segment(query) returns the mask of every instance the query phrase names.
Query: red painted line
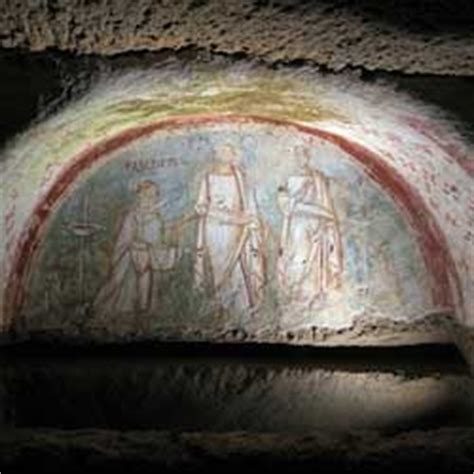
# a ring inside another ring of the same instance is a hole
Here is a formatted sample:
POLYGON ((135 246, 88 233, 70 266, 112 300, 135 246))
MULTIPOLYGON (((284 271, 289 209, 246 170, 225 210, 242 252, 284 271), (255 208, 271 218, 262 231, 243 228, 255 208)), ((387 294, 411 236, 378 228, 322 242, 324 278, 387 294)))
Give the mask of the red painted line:
POLYGON ((433 300, 435 305, 449 309, 453 308, 453 290, 462 306, 462 295, 459 277, 442 231, 431 215, 418 192, 407 183, 395 168, 384 162, 380 156, 364 147, 336 134, 308 126, 283 120, 254 116, 226 115, 198 115, 200 116, 172 118, 126 130, 76 155, 32 213, 18 242, 15 253, 13 269, 8 279, 6 294, 5 313, 10 321, 21 313, 25 298, 28 275, 48 220, 56 204, 83 172, 112 152, 141 138, 146 137, 158 131, 178 129, 183 126, 197 126, 227 123, 246 123, 269 124, 278 127, 293 128, 300 132, 329 141, 337 146, 358 162, 369 176, 386 190, 402 210, 415 234, 431 279, 433 300), (455 288, 451 289, 450 280, 454 282, 455 288))

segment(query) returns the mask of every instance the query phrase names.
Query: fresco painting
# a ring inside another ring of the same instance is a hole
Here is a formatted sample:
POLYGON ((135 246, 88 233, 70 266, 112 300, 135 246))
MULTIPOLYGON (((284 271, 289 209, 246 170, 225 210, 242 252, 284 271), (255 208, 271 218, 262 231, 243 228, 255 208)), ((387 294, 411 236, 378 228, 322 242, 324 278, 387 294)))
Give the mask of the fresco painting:
POLYGON ((23 324, 31 331, 57 329, 70 334, 102 329, 113 335, 144 334, 167 338, 186 338, 198 333, 214 340, 232 330, 256 335, 271 331, 315 327, 338 329, 352 325, 359 318, 368 317, 410 321, 440 310, 433 301, 428 273, 415 237, 397 204, 370 178, 359 163, 335 145, 321 139, 314 140, 291 127, 276 129, 270 125, 252 124, 245 127, 230 123, 198 126, 194 125, 159 131, 121 147, 83 171, 54 208, 28 275, 26 297, 22 313, 23 324))
POLYGON ((343 267, 341 238, 333 202, 329 192, 328 180, 321 172, 311 167, 309 150, 301 149, 297 151, 296 159, 300 160, 297 173, 289 177, 285 185, 279 188, 279 203, 283 218, 277 268, 280 292, 292 304, 302 305, 302 309, 310 308, 325 297, 327 290, 340 284, 343 267))

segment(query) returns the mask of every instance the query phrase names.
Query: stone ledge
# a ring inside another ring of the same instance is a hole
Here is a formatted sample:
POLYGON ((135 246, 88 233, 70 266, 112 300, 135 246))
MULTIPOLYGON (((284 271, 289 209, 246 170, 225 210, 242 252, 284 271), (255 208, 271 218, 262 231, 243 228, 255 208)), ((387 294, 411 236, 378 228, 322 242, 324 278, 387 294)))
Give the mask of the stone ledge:
POLYGON ((336 328, 310 326, 293 329, 289 328, 271 328, 254 332, 222 326, 203 327, 197 326, 187 326, 165 327, 154 330, 145 326, 135 327, 132 319, 128 326, 124 324, 120 325, 121 331, 94 325, 58 327, 15 327, 10 336, 4 336, 4 343, 29 341, 50 344, 80 346, 114 343, 124 344, 139 342, 174 342, 207 343, 286 344, 296 346, 313 346, 320 347, 349 346, 358 347, 411 345, 420 344, 444 344, 453 342, 451 331, 455 326, 450 316, 444 313, 427 315, 412 321, 402 319, 398 321, 370 316, 362 316, 346 327, 336 328))

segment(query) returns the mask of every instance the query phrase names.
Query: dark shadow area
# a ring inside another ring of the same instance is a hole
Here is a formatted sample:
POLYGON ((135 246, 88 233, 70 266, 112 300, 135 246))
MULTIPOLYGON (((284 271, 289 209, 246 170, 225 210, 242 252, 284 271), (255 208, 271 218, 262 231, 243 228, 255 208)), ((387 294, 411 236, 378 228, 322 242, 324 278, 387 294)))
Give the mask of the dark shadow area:
POLYGON ((94 430, 72 431, 50 430, 17 430, 0 433, 0 463, 4 472, 84 473, 99 472, 128 473, 238 473, 284 472, 301 474, 318 472, 351 473, 357 472, 370 473, 428 472, 441 473, 470 473, 474 462, 474 431, 470 429, 446 429, 387 436, 374 433, 362 432, 333 436, 319 432, 302 435, 280 434, 230 433, 225 434, 161 432, 152 431, 119 433, 114 431, 94 430))
POLYGON ((268 364, 289 364, 293 363, 303 366, 357 371, 372 371, 414 373, 468 373, 468 367, 457 347, 450 344, 432 344, 405 346, 319 347, 300 345, 253 343, 160 342, 150 341, 125 344, 121 343, 87 344, 68 344, 50 339, 45 342, 21 342, 0 347, 0 361, 58 361, 79 360, 111 358, 118 360, 126 355, 126 360, 147 358, 168 360, 172 358, 178 360, 184 359, 226 361, 240 360, 268 364))
POLYGON ((474 385, 458 352, 450 346, 350 349, 324 349, 267 345, 151 344, 73 348, 24 344, 16 347, 4 348, 0 357, 0 426, 14 428, 41 427, 68 429, 163 430, 223 432, 241 431, 274 433, 281 432, 301 433, 322 430, 329 433, 338 433, 361 429, 392 433, 413 429, 430 429, 451 426, 471 426, 474 422, 474 385))
POLYGON ((336 0, 280 0, 283 8, 293 5, 307 5, 307 9, 316 4, 327 4, 327 12, 340 12, 347 11, 357 16, 362 17, 364 22, 372 23, 380 26, 387 25, 398 29, 407 33, 432 35, 459 34, 467 34, 472 35, 474 19, 474 4, 468 0, 336 0))

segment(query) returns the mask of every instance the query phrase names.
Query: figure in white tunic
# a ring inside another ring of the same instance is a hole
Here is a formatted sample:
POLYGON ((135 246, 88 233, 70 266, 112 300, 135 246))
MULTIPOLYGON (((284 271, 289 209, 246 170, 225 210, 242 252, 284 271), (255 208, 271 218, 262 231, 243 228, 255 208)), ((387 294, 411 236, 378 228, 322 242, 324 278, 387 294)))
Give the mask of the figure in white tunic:
POLYGON ((198 218, 198 230, 194 270, 194 277, 197 287, 204 291, 210 292, 219 309, 255 312, 262 303, 265 281, 262 228, 258 215, 254 192, 248 190, 243 170, 240 164, 237 150, 232 145, 223 145, 216 151, 218 163, 210 168, 202 179, 195 208, 198 218))
POLYGON ((96 297, 94 304, 94 313, 100 318, 131 312, 135 313, 150 310, 157 281, 158 272, 171 269, 175 264, 178 257, 177 248, 164 245, 164 223, 160 210, 162 203, 158 202, 159 192, 158 185, 150 180, 145 180, 138 183, 136 190, 136 200, 133 206, 126 214, 122 222, 114 248, 111 267, 108 278, 96 297))
POLYGON ((279 189, 278 199, 280 208, 284 216, 277 265, 277 274, 280 292, 283 300, 290 304, 309 309, 319 302, 322 302, 328 290, 339 285, 343 268, 341 241, 336 214, 330 194, 328 180, 322 173, 312 168, 309 163, 309 153, 303 149, 297 149, 297 156, 301 172, 288 178, 286 185, 279 189))

